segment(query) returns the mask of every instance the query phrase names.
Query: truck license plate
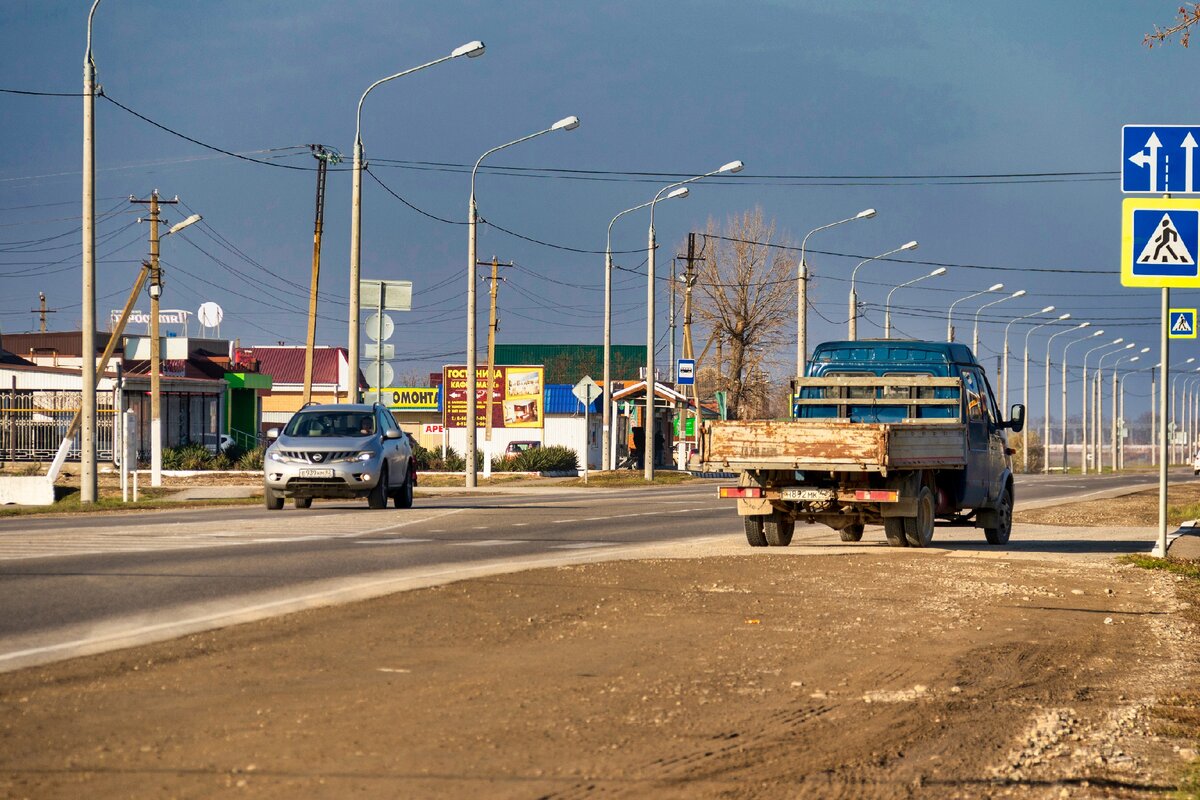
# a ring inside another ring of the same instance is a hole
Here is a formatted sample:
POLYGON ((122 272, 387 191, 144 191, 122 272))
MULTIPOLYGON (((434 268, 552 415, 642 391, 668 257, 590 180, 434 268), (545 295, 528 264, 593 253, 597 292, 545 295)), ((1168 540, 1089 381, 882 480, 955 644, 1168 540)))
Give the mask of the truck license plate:
POLYGON ((781 491, 781 499, 791 501, 830 501, 835 499, 835 491, 832 489, 816 488, 786 488, 781 491))
POLYGON ((303 468, 298 471, 301 478, 332 478, 334 474, 333 468, 303 468))

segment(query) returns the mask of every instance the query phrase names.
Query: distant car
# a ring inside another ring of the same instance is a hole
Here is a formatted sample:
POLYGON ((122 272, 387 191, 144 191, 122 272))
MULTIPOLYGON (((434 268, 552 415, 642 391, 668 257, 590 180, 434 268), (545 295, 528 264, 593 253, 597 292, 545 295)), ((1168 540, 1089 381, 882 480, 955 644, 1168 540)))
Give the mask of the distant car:
POLYGON ((1193 469, 1194 475, 1200 475, 1200 450, 1198 450, 1195 455, 1193 459, 1193 469))
POLYGON ((207 433, 202 435, 202 443, 208 450, 214 454, 218 452, 225 453, 235 446, 235 440, 228 434, 223 434, 207 433))
POLYGON ((542 442, 530 440, 528 441, 515 441, 509 442, 505 450, 504 455, 504 459, 513 459, 522 453, 530 450, 539 448, 542 442))
POLYGON ((410 438, 397 424, 390 411, 380 404, 314 404, 305 407, 292 417, 282 431, 276 428, 268 431, 267 436, 272 442, 264 455, 264 495, 266 507, 273 510, 282 508, 285 498, 293 498, 296 508, 309 508, 314 498, 367 498, 369 508, 385 508, 389 497, 393 498, 396 508, 411 508, 417 475, 410 438))

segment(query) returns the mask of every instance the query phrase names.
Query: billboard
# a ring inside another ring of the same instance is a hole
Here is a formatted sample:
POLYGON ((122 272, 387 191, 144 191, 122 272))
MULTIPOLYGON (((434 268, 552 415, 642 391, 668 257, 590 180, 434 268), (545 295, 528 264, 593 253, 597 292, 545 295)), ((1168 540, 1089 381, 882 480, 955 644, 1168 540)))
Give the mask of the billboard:
MULTIPOLYGON (((493 370, 484 365, 476 368, 476 427, 485 427, 488 392, 491 386, 493 405, 492 428, 544 428, 544 370, 542 365, 497 365, 493 370)), ((445 366, 443 387, 446 426, 450 428, 466 428, 467 386, 467 371, 465 366, 445 366)))

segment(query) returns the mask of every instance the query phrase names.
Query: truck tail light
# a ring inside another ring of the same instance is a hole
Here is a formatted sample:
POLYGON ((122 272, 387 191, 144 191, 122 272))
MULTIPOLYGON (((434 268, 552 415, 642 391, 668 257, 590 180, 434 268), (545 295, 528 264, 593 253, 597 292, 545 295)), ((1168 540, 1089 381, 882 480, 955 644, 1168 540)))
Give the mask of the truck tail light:
POLYGON ((719 498, 751 498, 758 499, 764 497, 764 490, 760 487, 719 487, 719 498))
POLYGON ((896 491, 874 490, 855 490, 855 499, 859 501, 882 502, 897 502, 900 494, 896 491))

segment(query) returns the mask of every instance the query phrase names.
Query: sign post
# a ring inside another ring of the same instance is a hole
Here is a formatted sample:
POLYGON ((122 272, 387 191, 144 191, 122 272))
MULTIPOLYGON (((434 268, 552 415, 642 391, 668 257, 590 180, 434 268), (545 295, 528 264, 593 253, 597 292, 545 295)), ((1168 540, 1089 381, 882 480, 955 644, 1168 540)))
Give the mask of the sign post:
POLYGON ((590 406, 602 393, 597 383, 589 376, 585 376, 572 389, 573 395, 584 405, 584 421, 583 472, 584 484, 588 482, 589 469, 588 456, 590 448, 590 406))

